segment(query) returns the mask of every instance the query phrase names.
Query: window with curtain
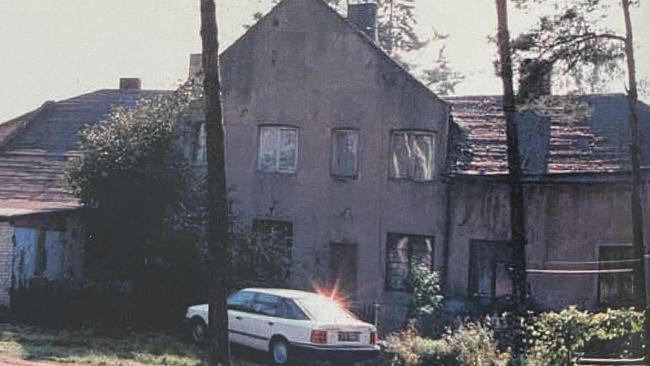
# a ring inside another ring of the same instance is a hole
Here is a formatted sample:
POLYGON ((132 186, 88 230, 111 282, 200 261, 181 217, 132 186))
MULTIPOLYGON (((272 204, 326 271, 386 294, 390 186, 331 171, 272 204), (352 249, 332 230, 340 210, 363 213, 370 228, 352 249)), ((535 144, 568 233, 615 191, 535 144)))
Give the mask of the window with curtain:
POLYGON ((391 177, 394 178, 424 182, 433 180, 435 163, 435 134, 431 132, 417 131, 396 131, 392 133, 391 144, 391 177))
POLYGON ((357 130, 347 129, 336 129, 332 131, 332 151, 331 174, 336 177, 353 178, 357 177, 358 163, 358 147, 359 133, 357 130))

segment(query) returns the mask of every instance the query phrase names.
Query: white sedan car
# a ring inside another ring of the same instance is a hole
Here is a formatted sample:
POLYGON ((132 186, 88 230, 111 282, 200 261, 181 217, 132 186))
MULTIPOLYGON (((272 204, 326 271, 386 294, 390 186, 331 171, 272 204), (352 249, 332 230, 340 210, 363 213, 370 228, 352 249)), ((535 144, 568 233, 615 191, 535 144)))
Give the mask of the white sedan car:
MULTIPOLYGON (((275 364, 282 365, 297 357, 338 357, 342 354, 349 356, 371 357, 379 351, 375 326, 361 321, 330 298, 310 292, 284 289, 261 289, 251 288, 236 292, 228 298, 229 337, 231 342, 270 353, 271 359, 275 364)), ((208 318, 208 304, 189 306, 185 317, 190 321, 192 339, 196 342, 203 342, 206 338, 208 318)))

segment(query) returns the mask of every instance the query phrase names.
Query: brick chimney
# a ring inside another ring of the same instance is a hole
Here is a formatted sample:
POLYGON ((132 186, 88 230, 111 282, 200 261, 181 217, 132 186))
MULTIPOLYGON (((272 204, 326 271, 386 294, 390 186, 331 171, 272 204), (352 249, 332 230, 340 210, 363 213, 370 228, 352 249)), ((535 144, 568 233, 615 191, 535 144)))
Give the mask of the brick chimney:
POLYGON ((522 101, 531 100, 543 96, 550 95, 552 91, 552 79, 553 63, 550 61, 539 59, 524 59, 521 64, 519 70, 519 83, 518 98, 522 101))
POLYGON ((378 4, 377 4, 376 0, 348 0, 348 21, 371 38, 375 43, 378 39, 377 26, 378 4))
POLYGON ((202 54, 198 53, 196 54, 190 54, 189 76, 191 78, 195 77, 198 75, 202 74, 203 69, 202 64, 202 54))
POLYGON ((141 89, 141 80, 138 78, 120 78, 119 83, 119 90, 122 91, 126 92, 133 91, 140 91, 141 89))

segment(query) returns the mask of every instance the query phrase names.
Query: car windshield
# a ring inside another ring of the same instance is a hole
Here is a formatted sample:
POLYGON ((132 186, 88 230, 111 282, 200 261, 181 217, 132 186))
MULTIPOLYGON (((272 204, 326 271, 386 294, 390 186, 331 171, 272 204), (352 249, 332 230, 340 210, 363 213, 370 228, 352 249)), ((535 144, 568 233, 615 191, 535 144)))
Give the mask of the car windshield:
POLYGON ((357 318, 333 300, 325 297, 317 296, 300 299, 298 300, 299 304, 308 312, 313 320, 328 322, 337 322, 349 320, 356 320, 357 318))

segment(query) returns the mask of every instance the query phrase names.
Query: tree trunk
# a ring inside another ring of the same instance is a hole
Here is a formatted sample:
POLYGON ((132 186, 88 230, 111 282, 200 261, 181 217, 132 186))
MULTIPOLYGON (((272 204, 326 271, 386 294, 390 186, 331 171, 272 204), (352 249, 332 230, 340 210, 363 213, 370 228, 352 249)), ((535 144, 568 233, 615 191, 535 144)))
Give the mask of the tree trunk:
POLYGON ((207 158, 208 208, 208 248, 210 265, 209 306, 209 325, 210 333, 213 338, 210 355, 210 364, 223 366, 230 365, 230 352, 228 332, 227 297, 227 290, 229 274, 229 253, 227 241, 228 229, 228 216, 225 165, 224 132, 222 121, 222 113, 219 72, 219 55, 218 32, 216 17, 216 8, 214 0, 201 0, 201 34, 203 50, 202 57, 204 80, 205 115, 207 158))
POLYGON ((633 33, 630 14, 630 0, 622 0, 626 32, 625 43, 625 50, 628 72, 628 94, 630 151, 632 175, 631 209, 633 233, 633 244, 635 256, 639 261, 636 266, 636 274, 634 284, 634 293, 644 305, 646 309, 645 336, 645 346, 646 363, 650 362, 650 310, 647 297, 645 270, 646 260, 645 256, 646 252, 644 240, 642 198, 642 190, 643 184, 641 172, 637 104, 638 97, 633 38, 633 33))
POLYGON ((496 0, 498 27, 498 33, 497 37, 499 52, 500 74, 503 86, 503 107, 506 119, 506 128, 509 188, 512 259, 512 269, 511 274, 514 300, 518 311, 523 312, 526 307, 527 298, 526 261, 525 251, 526 243, 526 233, 523 189, 521 181, 521 168, 519 151, 518 126, 515 118, 516 104, 513 83, 512 61, 508 25, 507 0, 496 0))

